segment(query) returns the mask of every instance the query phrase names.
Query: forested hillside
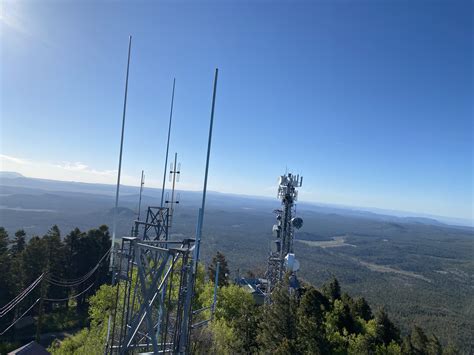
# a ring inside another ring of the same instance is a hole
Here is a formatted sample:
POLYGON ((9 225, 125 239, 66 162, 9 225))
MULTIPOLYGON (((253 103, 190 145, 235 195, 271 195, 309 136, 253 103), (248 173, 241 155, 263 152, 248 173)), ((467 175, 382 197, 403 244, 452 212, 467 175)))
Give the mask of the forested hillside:
MULTIPOLYGON (((26 243, 24 231, 19 230, 10 238, 4 228, 0 228, 0 264, 2 268, 0 276, 0 301, 2 305, 1 321, 2 331, 0 352, 5 352, 35 338, 45 344, 51 343, 54 337, 60 335, 51 344, 50 351, 54 354, 102 354, 108 316, 114 308, 123 306, 114 303, 115 287, 106 284, 109 280, 107 257, 110 246, 110 238, 107 226, 83 232, 76 228, 62 238, 58 228, 54 226, 42 237, 33 237, 26 243), (20 327, 7 328, 26 312, 29 313, 20 320, 31 319, 20 327), (56 336, 47 336, 54 331, 56 336)), ((285 281, 275 292, 270 305, 260 306, 256 305, 250 293, 234 284, 229 277, 229 266, 221 253, 219 259, 224 268, 219 281, 218 300, 213 321, 209 326, 198 329, 193 335, 193 348, 195 353, 263 353, 274 352, 280 354, 456 354, 456 349, 450 345, 443 347, 435 334, 427 333, 420 326, 415 326, 408 335, 402 337, 398 324, 394 323, 383 308, 373 310, 363 297, 353 298, 342 291, 337 279, 329 280, 320 290, 305 282, 300 292, 291 291, 285 281)), ((202 265, 198 282, 197 306, 211 304, 214 286, 212 280, 206 280, 202 265)), ((209 274, 213 274, 216 258, 209 266, 209 274)), ((202 313, 201 317, 205 318, 210 316, 202 313)))
POLYGON ((110 281, 108 269, 108 256, 111 243, 108 228, 104 226, 84 232, 76 228, 63 237, 58 227, 54 225, 43 237, 35 236, 26 241, 26 233, 19 229, 11 238, 2 226, 0 230, 0 353, 4 353, 34 339, 46 344, 57 336, 64 337, 67 331, 74 331, 88 324, 89 297, 95 293, 103 283, 110 281))

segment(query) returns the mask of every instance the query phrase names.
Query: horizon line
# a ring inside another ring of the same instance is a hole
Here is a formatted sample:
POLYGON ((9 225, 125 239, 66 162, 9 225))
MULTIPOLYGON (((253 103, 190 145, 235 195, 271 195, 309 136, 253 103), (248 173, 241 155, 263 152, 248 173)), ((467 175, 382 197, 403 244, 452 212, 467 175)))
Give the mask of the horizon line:
MULTIPOLYGON (((371 212, 372 213, 382 215, 384 214, 395 217, 408 217, 429 218, 445 224, 450 225, 470 227, 474 227, 474 218, 470 219, 461 217, 453 217, 438 215, 427 213, 414 212, 405 210, 398 210, 376 207, 367 206, 347 205, 342 204, 303 200, 298 202, 300 203, 318 206, 324 206, 345 209, 349 209, 355 211, 371 212), (400 216, 400 214, 405 214, 404 216, 400 216), (445 222, 442 221, 444 218, 445 222)), ((50 179, 29 176, 13 171, 0 170, 0 173, 7 173, 20 175, 16 178, 20 177, 37 180, 65 182, 69 183, 91 185, 98 185, 114 187, 116 184, 97 182, 87 182, 70 180, 50 179)), ((268 199, 272 199, 272 197, 265 195, 252 195, 233 192, 229 192, 214 190, 209 190, 209 192, 253 198, 268 199)), ((178 189, 178 191, 200 192, 200 189, 178 189)), ((135 188, 139 188, 139 185, 135 185, 121 184, 121 186, 135 188)), ((161 187, 154 187, 150 186, 146 188, 161 191, 161 187)))

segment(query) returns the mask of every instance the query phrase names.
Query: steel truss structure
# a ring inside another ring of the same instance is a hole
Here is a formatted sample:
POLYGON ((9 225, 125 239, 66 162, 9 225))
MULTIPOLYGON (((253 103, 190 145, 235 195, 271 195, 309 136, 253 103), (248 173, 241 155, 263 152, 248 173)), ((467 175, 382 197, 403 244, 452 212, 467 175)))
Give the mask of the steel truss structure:
POLYGON ((113 318, 111 332, 106 352, 110 354, 123 354, 140 352, 167 353, 178 353, 183 331, 183 314, 188 291, 187 286, 191 264, 191 258, 195 240, 189 238, 177 241, 168 240, 168 208, 154 207, 148 207, 146 222, 135 220, 134 236, 122 238, 122 244, 119 253, 116 280, 116 306, 113 318))
MULTIPOLYGON (((122 238, 121 248, 114 261, 114 243, 120 182, 121 160, 122 155, 124 118, 123 122, 115 207, 110 265, 112 273, 112 283, 116 288, 115 303, 107 327, 107 341, 105 349, 106 354, 155 353, 189 354, 190 350, 190 338, 193 329, 208 323, 210 319, 193 324, 193 320, 199 320, 198 314, 206 309, 215 310, 217 286, 214 291, 214 300, 211 306, 192 311, 206 198, 218 74, 218 68, 215 71, 206 161, 201 208, 199 210, 196 231, 196 238, 187 238, 179 240, 170 240, 169 235, 174 205, 179 203, 179 198, 174 193, 176 179, 181 174, 175 153, 175 163, 172 167, 170 173, 173 177, 173 186, 171 200, 166 201, 169 207, 163 207, 166 171, 168 155, 175 86, 173 81, 173 89, 163 183, 160 207, 148 207, 144 222, 139 218, 135 221, 130 236, 122 238)), ((139 211, 141 200, 141 188, 140 192, 139 211)), ((131 41, 129 40, 129 59, 131 41)), ((127 70, 127 84, 128 80, 128 61, 127 70)))
POLYGON ((294 230, 301 228, 303 224, 303 220, 298 217, 293 217, 295 213, 295 202, 297 201, 298 193, 297 188, 302 186, 303 178, 298 175, 293 175, 289 173, 279 177, 278 197, 281 201, 282 209, 273 210, 276 215, 277 222, 273 227, 273 233, 276 238, 272 241, 272 246, 268 260, 267 269, 265 277, 266 281, 265 293, 268 301, 275 286, 282 280, 283 276, 286 272, 292 273, 293 285, 297 287, 297 281, 295 273, 299 267, 299 264, 295 258, 293 250, 294 230))

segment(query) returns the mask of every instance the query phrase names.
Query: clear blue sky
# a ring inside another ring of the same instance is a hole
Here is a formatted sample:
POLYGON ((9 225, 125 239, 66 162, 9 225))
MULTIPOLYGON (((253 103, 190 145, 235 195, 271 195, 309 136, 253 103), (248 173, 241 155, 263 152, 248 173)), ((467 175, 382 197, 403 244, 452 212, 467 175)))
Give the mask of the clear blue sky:
POLYGON ((305 184, 300 193, 301 200, 392 209, 466 218, 473 217, 473 3, 469 1, 205 1, 3 1, 1 5, 1 169, 15 170, 31 176, 80 181, 113 182, 117 166, 128 35, 133 37, 123 171, 125 184, 138 184, 141 168, 146 170, 148 186, 158 186, 162 171, 172 78, 177 78, 174 124, 170 151, 178 151, 183 170, 181 188, 199 189, 202 184, 214 67, 220 68, 209 189, 226 192, 272 196, 276 194, 276 177, 287 169, 304 174, 305 184))

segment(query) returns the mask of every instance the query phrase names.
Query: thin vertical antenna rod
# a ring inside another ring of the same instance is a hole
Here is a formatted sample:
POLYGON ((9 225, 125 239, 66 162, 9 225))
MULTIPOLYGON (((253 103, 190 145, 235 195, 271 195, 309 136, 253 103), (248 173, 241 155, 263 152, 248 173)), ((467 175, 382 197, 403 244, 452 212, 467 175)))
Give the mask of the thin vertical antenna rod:
MULTIPOLYGON (((128 83, 129 73, 130 59, 132 38, 130 34, 129 38, 128 55, 126 75, 125 89, 123 109, 121 136, 118 171, 115 201, 115 205, 113 217, 112 236, 112 241, 110 257, 110 267, 113 268, 114 256, 114 247, 116 235, 117 215, 121 174, 122 156, 123 150, 124 130, 125 126, 126 108, 127 103, 128 83)), ((114 279, 114 274, 112 271, 112 279, 114 279)))
POLYGON ((176 79, 174 77, 173 84, 170 113, 169 120, 169 124, 167 142, 165 161, 164 170, 162 189, 161 198, 161 202, 160 207, 163 207, 164 199, 164 195, 166 176, 169 149, 170 137, 172 119, 173 111, 174 99, 175 87, 175 83, 176 79))
POLYGON ((203 218, 204 214, 205 200, 207 189, 208 172, 211 146, 215 104, 218 73, 218 69, 216 68, 215 73, 212 104, 207 153, 205 175, 203 191, 202 205, 199 209, 198 218, 196 229, 196 236, 195 245, 193 253, 193 258, 187 284, 188 284, 183 314, 183 318, 182 333, 179 342, 180 353, 189 353, 189 340, 192 318, 191 320, 192 311, 191 309, 196 275, 199 256, 200 243, 202 231, 203 218))
POLYGON ((205 171, 203 191, 202 204, 200 213, 199 217, 200 221, 198 224, 199 227, 198 234, 196 237, 196 254, 195 263, 197 263, 199 259, 200 245, 200 241, 202 233, 202 229, 204 214, 206 197, 207 191, 208 173, 209 167, 210 153, 212 140, 212 136, 214 116, 215 106, 216 94, 218 75, 218 68, 216 68, 215 73, 212 102, 210 123, 209 132, 207 152, 206 165, 205 171))
POLYGON ((144 181, 144 170, 142 170, 141 176, 140 189, 139 196, 138 213, 137 220, 140 220, 141 206, 142 197, 143 187, 145 182, 144 181))
MULTIPOLYGON (((116 231, 117 214, 119 194, 121 171, 122 156, 123 148, 124 132, 127 100, 128 86, 129 71, 131 50, 132 37, 130 34, 129 39, 128 54, 126 76, 125 89, 123 111, 122 123, 121 138, 119 158, 119 165, 118 169, 117 182, 115 204, 114 212, 113 217, 112 238, 112 242, 110 256, 110 262, 109 267, 112 272, 112 284, 116 283, 115 282, 114 259, 114 251, 116 231)), ((109 341, 112 316, 110 313, 108 320, 107 332, 105 352, 109 341)))

